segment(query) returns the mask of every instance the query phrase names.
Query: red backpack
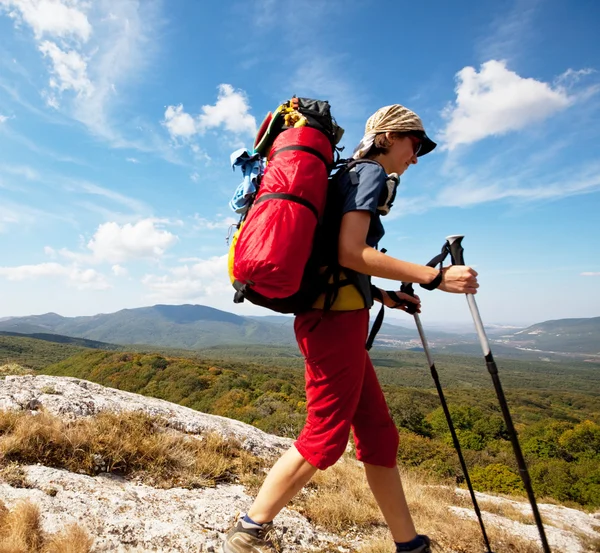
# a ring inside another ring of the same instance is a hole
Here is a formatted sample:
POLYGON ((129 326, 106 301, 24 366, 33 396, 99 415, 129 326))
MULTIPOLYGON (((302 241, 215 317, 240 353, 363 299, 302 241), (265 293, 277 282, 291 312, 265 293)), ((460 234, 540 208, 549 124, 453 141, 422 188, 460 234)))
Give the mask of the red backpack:
POLYGON ((250 209, 243 215, 230 247, 229 271, 232 284, 236 290, 234 302, 238 303, 247 300, 281 313, 296 313, 309 309, 326 287, 332 273, 320 272, 320 263, 314 253, 327 202, 330 174, 335 167, 336 147, 344 132, 331 116, 329 102, 302 98, 292 98, 265 119, 256 138, 254 152, 266 158, 266 166, 250 209))

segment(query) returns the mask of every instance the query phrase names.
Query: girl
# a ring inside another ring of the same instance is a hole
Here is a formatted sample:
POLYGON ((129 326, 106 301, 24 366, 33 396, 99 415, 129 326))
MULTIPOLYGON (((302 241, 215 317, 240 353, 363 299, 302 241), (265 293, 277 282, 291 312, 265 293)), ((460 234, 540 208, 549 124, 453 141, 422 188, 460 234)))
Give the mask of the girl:
POLYGON ((380 217, 389 212, 400 176, 422 156, 432 151, 437 146, 426 134, 420 118, 404 106, 397 104, 381 108, 367 120, 364 136, 353 154, 355 159, 368 159, 376 163, 359 163, 337 180, 341 220, 338 242, 338 264, 354 277, 352 286, 342 287, 330 310, 314 309, 295 317, 295 333, 306 366, 307 421, 296 442, 276 463, 267 476, 250 510, 229 532, 223 545, 223 553, 273 553, 278 550, 274 540, 273 519, 318 470, 324 470, 335 463, 345 451, 350 431, 354 436, 357 459, 364 463, 367 481, 393 537, 397 552, 430 553, 430 539, 426 536, 417 534, 406 501, 397 465, 398 432, 391 417, 365 345, 368 333, 369 311, 375 297, 389 307, 406 310, 408 301, 420 308, 419 298, 396 292, 403 302, 395 303, 386 292, 370 287, 370 276, 420 284, 427 289, 437 288, 450 293, 477 293, 477 272, 466 266, 451 266, 441 270, 396 259, 377 250, 378 243, 385 233, 380 217))

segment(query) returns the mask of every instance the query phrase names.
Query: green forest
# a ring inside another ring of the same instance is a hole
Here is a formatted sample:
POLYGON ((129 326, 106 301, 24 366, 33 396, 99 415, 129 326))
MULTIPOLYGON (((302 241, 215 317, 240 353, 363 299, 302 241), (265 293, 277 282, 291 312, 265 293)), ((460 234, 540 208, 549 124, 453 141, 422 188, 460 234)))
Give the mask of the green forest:
MULTIPOLYGON (((155 352, 85 350, 38 369, 45 374, 74 376, 112 387, 168 400, 200 411, 245 421, 269 433, 294 438, 303 426, 305 415, 303 361, 294 347, 227 347, 223 346, 198 352, 178 350, 155 352)), ((597 364, 505 360, 498 361, 502 381, 538 497, 584 508, 600 508, 600 372, 597 364)), ((436 363, 474 485, 478 490, 512 494, 524 494, 511 446, 491 382, 483 361, 475 357, 440 355, 436 363)), ((401 433, 399 462, 418 471, 424 471, 444 482, 462 483, 463 477, 434 385, 422 353, 374 350, 372 357, 393 416, 401 433)), ((43 353, 47 359, 51 357, 46 348, 43 353)))

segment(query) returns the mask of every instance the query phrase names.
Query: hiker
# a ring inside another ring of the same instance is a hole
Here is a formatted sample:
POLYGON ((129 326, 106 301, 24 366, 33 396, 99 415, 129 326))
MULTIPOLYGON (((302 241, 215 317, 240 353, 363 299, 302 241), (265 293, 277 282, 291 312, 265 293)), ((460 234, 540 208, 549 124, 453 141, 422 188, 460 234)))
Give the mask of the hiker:
POLYGON ((389 307, 406 310, 411 302, 420 312, 420 299, 398 292, 394 301, 387 292, 371 287, 370 276, 420 284, 430 290, 437 288, 446 292, 475 294, 478 288, 477 273, 468 266, 450 266, 441 270, 397 259, 376 249, 385 232, 380 218, 389 212, 400 176, 422 156, 432 151, 437 146, 426 134, 420 118, 407 108, 397 104, 380 109, 368 119, 364 136, 352 156, 356 159, 368 159, 377 163, 359 163, 337 181, 341 212, 341 221, 338 240, 338 256, 341 267, 358 276, 353 285, 341 287, 330 310, 319 309, 324 299, 315 308, 296 316, 294 326, 298 345, 305 359, 307 417, 305 425, 295 443, 272 467, 250 509, 229 532, 223 545, 223 553, 263 552, 272 553, 279 550, 274 539, 273 519, 316 473, 333 465, 344 454, 351 429, 354 435, 357 459, 364 463, 367 481, 393 537, 398 552, 430 553, 430 539, 426 536, 417 534, 406 501, 396 461, 399 437, 365 345, 367 339, 370 308, 377 297, 389 307))

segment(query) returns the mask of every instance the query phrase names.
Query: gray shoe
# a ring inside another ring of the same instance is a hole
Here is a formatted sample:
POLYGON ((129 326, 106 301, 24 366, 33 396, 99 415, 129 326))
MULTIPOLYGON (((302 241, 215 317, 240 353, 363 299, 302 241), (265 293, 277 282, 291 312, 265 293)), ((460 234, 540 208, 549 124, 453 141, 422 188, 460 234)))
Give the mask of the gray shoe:
MULTIPOLYGON (((421 539, 423 543, 415 548, 408 551, 402 553, 431 553, 431 542, 429 537, 425 535, 418 535, 421 539)), ((398 550, 395 552, 398 553, 398 550)))
POLYGON ((259 528, 253 525, 248 525, 241 518, 234 527, 230 529, 222 546, 222 553, 279 553, 281 550, 275 540, 275 533, 272 522, 264 524, 259 528))

